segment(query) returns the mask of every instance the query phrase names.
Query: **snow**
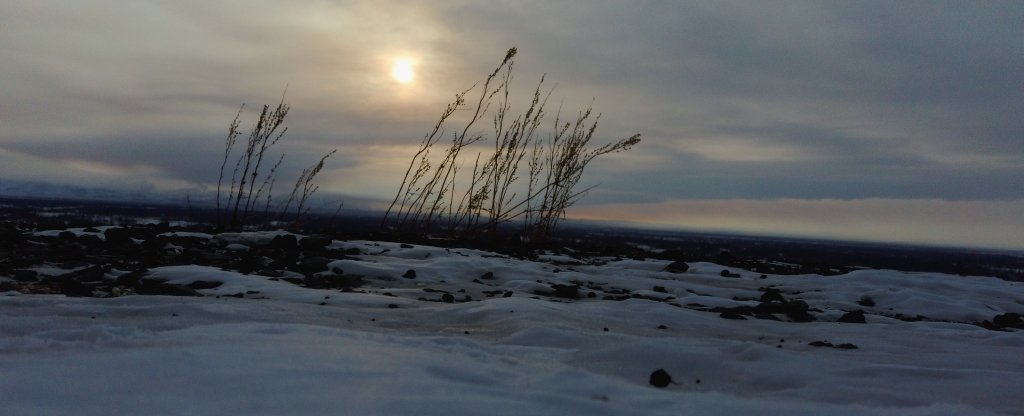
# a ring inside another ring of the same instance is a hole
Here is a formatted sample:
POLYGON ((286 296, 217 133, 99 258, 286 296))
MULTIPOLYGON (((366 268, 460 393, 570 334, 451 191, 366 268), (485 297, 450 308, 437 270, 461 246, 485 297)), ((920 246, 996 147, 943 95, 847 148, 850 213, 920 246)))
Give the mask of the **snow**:
MULTIPOLYGON (((551 253, 532 261, 481 251, 367 241, 334 241, 332 248, 359 249, 362 254, 330 262, 326 269, 364 277, 369 283, 353 292, 304 288, 279 279, 193 265, 153 268, 151 276, 182 285, 201 280, 223 282, 219 287, 200 290, 206 297, 127 296, 107 298, 70 298, 54 295, 0 294, 0 412, 9 415, 177 414, 455 414, 730 415, 735 414, 842 415, 884 414, 915 415, 1024 414, 1024 331, 993 332, 972 324, 1000 313, 1024 311, 1024 285, 991 278, 862 269, 845 275, 766 276, 735 269, 740 278, 720 277, 721 265, 694 262, 686 274, 662 272, 666 261, 582 257, 551 253), (734 320, 684 306, 754 306, 767 286, 776 287, 785 297, 807 301, 818 320, 807 324, 756 319, 734 320), (579 301, 539 296, 533 291, 581 282, 579 301), (677 383, 661 390, 648 384, 649 375, 664 368, 677 383), (864 310, 868 324, 835 323, 846 311, 864 310), (621 289, 649 299, 601 300, 606 291, 621 289), (809 346, 810 341, 856 344, 853 350, 809 346), (875 300, 875 307, 857 304, 863 295, 875 300), (453 294, 456 303, 439 302, 442 293, 453 294), (914 322, 898 317, 928 317, 914 322), (416 279, 401 277, 415 269, 416 279)), ((226 244, 259 246, 281 232, 212 235, 226 244)))

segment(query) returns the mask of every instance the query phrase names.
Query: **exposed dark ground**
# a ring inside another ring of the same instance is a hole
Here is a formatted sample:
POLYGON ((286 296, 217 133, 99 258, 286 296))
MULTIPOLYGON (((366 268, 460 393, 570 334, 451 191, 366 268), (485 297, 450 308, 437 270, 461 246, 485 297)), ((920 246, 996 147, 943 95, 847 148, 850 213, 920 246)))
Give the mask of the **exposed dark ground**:
MULTIPOLYGON (((560 227, 555 239, 544 248, 628 257, 655 257, 689 262, 706 261, 767 274, 841 274, 860 267, 998 277, 1006 280, 1024 281, 1024 252, 901 245, 733 235, 676 231, 655 231, 599 224, 569 222, 560 227)), ((40 230, 103 225, 128 225, 140 221, 178 222, 193 221, 214 223, 214 210, 179 206, 130 203, 14 198, 0 198, 0 221, 40 230)), ((338 239, 368 239, 415 242, 427 242, 427 237, 400 236, 381 231, 379 214, 311 214, 304 218, 297 231, 331 235, 338 239)), ((458 241, 429 239, 429 245, 470 245, 492 250, 528 253, 533 247, 527 247, 510 235, 505 241, 458 241)), ((214 232, 211 225, 182 225, 187 228, 214 232)))

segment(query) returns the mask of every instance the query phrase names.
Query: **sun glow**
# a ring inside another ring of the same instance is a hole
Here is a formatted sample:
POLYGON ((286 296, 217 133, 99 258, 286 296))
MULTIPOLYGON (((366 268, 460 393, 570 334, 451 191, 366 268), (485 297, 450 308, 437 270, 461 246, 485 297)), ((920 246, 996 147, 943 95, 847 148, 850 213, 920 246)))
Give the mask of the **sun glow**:
POLYGON ((407 84, 411 82, 414 78, 414 69, 412 61, 408 59, 398 59, 393 63, 391 70, 391 74, 394 79, 400 83, 407 84))

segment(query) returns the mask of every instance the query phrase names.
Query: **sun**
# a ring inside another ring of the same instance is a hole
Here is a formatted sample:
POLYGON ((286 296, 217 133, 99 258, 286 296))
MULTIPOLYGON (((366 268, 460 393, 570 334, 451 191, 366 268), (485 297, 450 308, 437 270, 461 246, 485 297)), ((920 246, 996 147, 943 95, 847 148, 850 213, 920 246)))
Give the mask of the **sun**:
POLYGON ((410 83, 414 78, 414 67, 411 60, 402 58, 404 59, 399 59, 394 62, 391 68, 391 76, 398 82, 404 84, 410 83))

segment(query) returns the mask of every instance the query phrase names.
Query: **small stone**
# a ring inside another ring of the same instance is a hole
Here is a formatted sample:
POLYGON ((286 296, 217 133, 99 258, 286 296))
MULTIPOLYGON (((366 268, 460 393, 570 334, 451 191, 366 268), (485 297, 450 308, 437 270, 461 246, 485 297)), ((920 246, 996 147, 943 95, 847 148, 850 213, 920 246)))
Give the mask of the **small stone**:
POLYGON ((403 278, 412 279, 416 279, 416 274, 415 270, 410 269, 402 275, 403 278))
POLYGON ((843 323, 858 323, 862 324, 866 323, 866 319, 862 310, 848 312, 841 316, 837 321, 843 323))
POLYGON ((442 302, 447 303, 454 303, 455 298, 452 294, 446 293, 444 294, 443 294, 441 298, 442 302))
POLYGON ((733 273, 727 269, 724 269, 720 272, 720 276, 725 277, 734 278, 738 278, 741 276, 737 273, 733 273))
POLYGON ((689 268, 688 264, 682 261, 675 261, 664 267, 661 271, 678 274, 688 272, 689 268))
POLYGON ((720 313, 720 318, 735 320, 747 320, 744 316, 734 312, 724 312, 720 313))
POLYGON ((400 307, 397 304, 392 303, 387 305, 387 307, 390 309, 396 309, 400 307))
POLYGON ((673 383, 672 377, 663 369, 659 369, 653 372, 652 372, 649 379, 649 383, 653 386, 660 388, 664 388, 668 386, 673 383))

